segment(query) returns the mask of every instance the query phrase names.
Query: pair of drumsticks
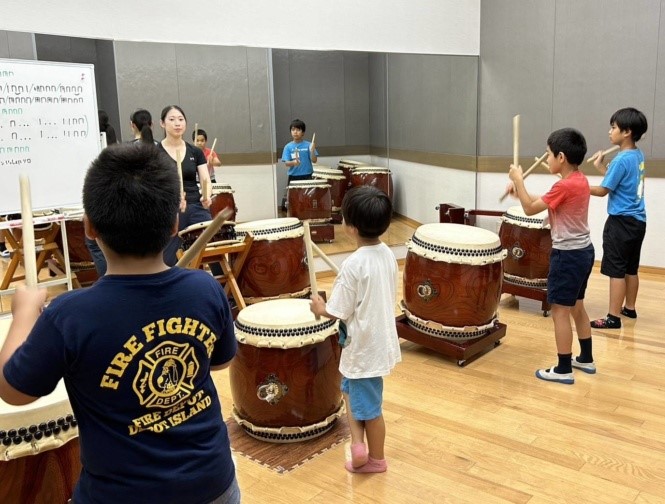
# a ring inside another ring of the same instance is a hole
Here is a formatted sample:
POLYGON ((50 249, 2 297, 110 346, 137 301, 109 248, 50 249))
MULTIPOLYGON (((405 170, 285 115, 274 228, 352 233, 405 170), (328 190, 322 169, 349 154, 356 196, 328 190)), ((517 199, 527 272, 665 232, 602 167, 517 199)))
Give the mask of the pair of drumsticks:
MULTIPOLYGON (((519 114, 513 117, 513 166, 519 166, 519 140, 520 118, 519 114)), ((549 166, 544 161, 548 154, 546 151, 542 156, 535 158, 535 162, 523 173, 523 179, 526 179, 535 168, 541 164, 549 169, 549 166)), ((600 155, 600 157, 604 156, 619 150, 620 146, 616 145, 603 151, 600 155)), ((500 203, 504 201, 506 197, 510 194, 510 190, 507 190, 499 199, 500 203)), ((598 156, 594 155, 587 159, 588 163, 595 161, 598 156)))

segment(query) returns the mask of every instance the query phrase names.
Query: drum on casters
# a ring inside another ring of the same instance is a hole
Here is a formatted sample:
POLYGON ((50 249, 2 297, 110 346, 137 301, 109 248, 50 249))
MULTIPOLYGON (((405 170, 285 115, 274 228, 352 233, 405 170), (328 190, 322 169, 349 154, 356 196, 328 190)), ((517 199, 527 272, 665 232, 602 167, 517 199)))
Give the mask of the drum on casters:
POLYGON ((243 240, 247 232, 251 232, 255 237, 245 261, 243 269, 237 279, 240 290, 247 304, 283 297, 288 298, 309 297, 311 292, 304 240, 304 226, 298 218, 280 218, 247 222, 236 225, 235 229, 238 240, 243 240))
POLYGON ((312 222, 330 222, 332 211, 332 202, 330 189, 330 185, 319 179, 312 179, 310 180, 292 180, 288 187, 288 217, 295 217, 301 220, 309 220, 312 222))
POLYGON ((332 212, 337 213, 341 212, 341 205, 348 186, 348 181, 343 171, 341 170, 330 168, 324 168, 314 165, 313 177, 316 179, 323 180, 330 185, 331 201, 331 206, 332 212))
POLYGON ((212 191, 210 211, 213 218, 225 208, 231 208, 233 212, 229 218, 230 221, 236 221, 237 210, 234 197, 234 191, 229 184, 221 183, 212 183, 212 191))
POLYGON ((235 323, 238 351, 230 367, 229 375, 234 406, 234 418, 249 435, 265 441, 280 443, 296 442, 314 438, 327 432, 342 414, 341 375, 338 369, 341 350, 338 341, 338 322, 324 317, 317 321, 310 310, 310 301, 305 299, 278 299, 252 305, 240 311, 235 323))
POLYGON ((507 256, 504 262, 504 281, 515 284, 539 288, 546 288, 552 242, 548 220, 548 212, 544 211, 527 217, 521 206, 515 206, 508 209, 503 216, 499 234, 502 246, 507 249, 507 256))
POLYGON ((386 193, 392 201, 393 195, 393 185, 392 176, 390 170, 386 168, 371 166, 361 166, 352 170, 351 175, 351 186, 354 187, 364 185, 371 185, 376 187, 386 193))
MULTIPOLYGON (((193 224, 182 230, 178 234, 182 241, 182 246, 185 251, 190 248, 196 240, 213 221, 205 221, 199 223, 193 224)), ((232 241, 236 241, 235 223, 230 221, 226 221, 216 234, 211 238, 210 243, 217 242, 232 241)))
POLYGON ((496 324, 503 274, 502 261, 507 253, 502 248, 498 235, 485 229, 465 225, 436 223, 419 226, 408 243, 403 276, 403 308, 410 325, 427 334, 458 341, 463 341, 484 336, 496 324))
MULTIPOLYGON (((2 443, 0 459, 0 503, 49 503, 64 504, 71 497, 81 471, 77 421, 73 415, 65 387, 61 380, 53 393, 27 405, 19 406, 10 406, 0 399, 0 439, 2 443)), ((0 346, 4 341, 12 319, 0 319, 0 346)))

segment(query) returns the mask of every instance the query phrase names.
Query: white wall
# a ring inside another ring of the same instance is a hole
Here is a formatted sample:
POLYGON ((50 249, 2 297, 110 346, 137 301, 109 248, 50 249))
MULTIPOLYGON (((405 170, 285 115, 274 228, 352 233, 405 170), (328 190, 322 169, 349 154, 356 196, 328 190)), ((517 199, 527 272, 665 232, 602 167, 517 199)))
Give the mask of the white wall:
MULTIPOLYGON (((645 202, 647 213, 647 232, 643 246, 640 265, 665 268, 665 255, 660 248, 663 244, 662 238, 665 234, 665 220, 661 216, 665 215, 665 200, 661 197, 665 192, 665 179, 647 179, 645 189, 645 202)), ((488 210, 504 210, 512 206, 519 205, 519 201, 508 197, 503 203, 499 203, 498 199, 504 191, 509 179, 507 175, 487 173, 480 173, 478 177, 477 195, 478 199, 477 209, 488 210)), ((595 248, 597 261, 602 258, 602 233, 607 214, 607 198, 591 197, 589 209, 589 223, 592 241, 595 248)), ((535 196, 544 194, 556 180, 554 176, 546 174, 531 175, 526 182, 526 186, 529 193, 535 196)), ((589 176, 589 185, 599 185, 602 179, 600 176, 589 176)))
POLYGON ((277 218, 277 204, 275 192, 275 167, 271 165, 245 165, 241 166, 225 165, 215 170, 215 177, 218 183, 229 184, 234 191, 234 200, 238 210, 236 218, 236 222, 243 222, 277 218))
POLYGON ((297 4, 272 0, 254 0, 243 2, 232 0, 200 0, 190 4, 168 0, 157 2, 126 0, 103 2, 87 0, 70 0, 63 2, 48 0, 3 0, 0 29, 102 39, 245 46, 300 49, 347 50, 433 54, 479 55, 480 40, 480 0, 310 0, 297 4))

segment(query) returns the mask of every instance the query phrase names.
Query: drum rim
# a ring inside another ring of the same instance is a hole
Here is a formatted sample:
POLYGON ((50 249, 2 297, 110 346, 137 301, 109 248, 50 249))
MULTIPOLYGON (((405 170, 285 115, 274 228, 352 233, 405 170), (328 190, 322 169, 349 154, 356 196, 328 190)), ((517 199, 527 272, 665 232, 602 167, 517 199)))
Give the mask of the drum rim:
POLYGON ((272 238, 281 238, 277 235, 294 232, 293 236, 287 236, 282 238, 295 238, 304 236, 304 227, 302 223, 298 218, 291 217, 268 219, 256 221, 250 221, 236 225, 235 229, 237 237, 244 237, 249 231, 253 234, 256 241, 263 240, 269 240, 272 238), (251 224, 255 223, 268 223, 270 222, 274 224, 280 223, 280 226, 272 227, 268 227, 264 224, 263 227, 247 227, 251 224))
POLYGON ((507 250, 503 248, 499 236, 490 231, 480 228, 458 224, 440 223, 424 224, 415 230, 413 237, 407 243, 408 251, 425 258, 440 261, 453 263, 479 265, 500 262, 507 256, 507 250), (457 235, 454 230, 460 231, 464 230, 474 232, 478 238, 484 234, 489 239, 483 243, 446 242, 444 239, 438 238, 426 232, 432 229, 445 229, 452 231, 452 235, 457 235), (492 241, 488 242, 491 236, 492 241))

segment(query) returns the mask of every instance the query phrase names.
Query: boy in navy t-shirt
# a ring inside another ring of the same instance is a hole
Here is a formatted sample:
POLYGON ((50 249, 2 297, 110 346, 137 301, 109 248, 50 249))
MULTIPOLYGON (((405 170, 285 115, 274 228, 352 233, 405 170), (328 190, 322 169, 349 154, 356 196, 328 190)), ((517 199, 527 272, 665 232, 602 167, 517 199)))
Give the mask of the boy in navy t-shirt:
POLYGON ((70 401, 79 426, 82 472, 72 499, 76 504, 132 502, 151 503, 234 503, 240 500, 227 430, 222 417, 221 406, 209 371, 229 366, 237 348, 229 306, 220 284, 204 271, 169 268, 163 261, 162 251, 176 231, 180 194, 179 178, 169 159, 152 145, 137 143, 116 146, 103 150, 87 172, 83 190, 86 236, 97 241, 108 262, 107 274, 90 288, 61 294, 41 312, 47 291, 27 288, 17 292, 12 305, 13 321, 0 355, 0 397, 12 404, 26 404, 51 393, 63 377, 70 401))

